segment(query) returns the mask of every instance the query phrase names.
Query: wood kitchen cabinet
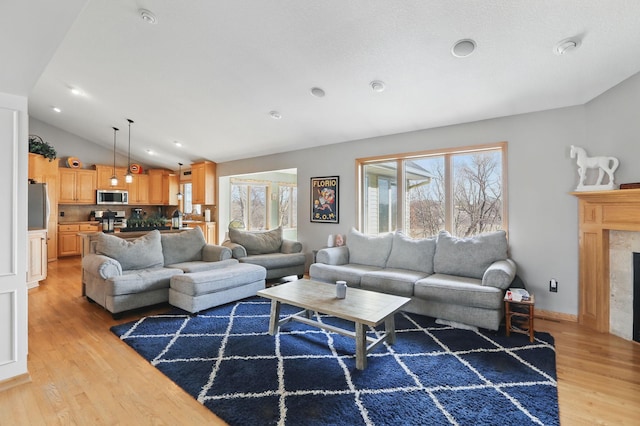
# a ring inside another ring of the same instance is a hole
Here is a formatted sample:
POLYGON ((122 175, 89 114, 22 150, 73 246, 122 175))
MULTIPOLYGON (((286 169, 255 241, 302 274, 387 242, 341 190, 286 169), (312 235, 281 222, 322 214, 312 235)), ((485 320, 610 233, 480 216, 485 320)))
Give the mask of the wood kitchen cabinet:
POLYGON ((125 183, 125 176, 129 167, 115 167, 115 173, 119 183, 115 186, 111 186, 111 178, 114 174, 114 170, 113 166, 101 165, 96 165, 97 181, 96 185, 96 189, 105 189, 128 190, 130 184, 125 183))
POLYGON ((80 246, 78 236, 79 228, 79 224, 60 224, 58 227, 58 257, 72 256, 80 254, 80 246))
POLYGON ((58 257, 81 255, 81 237, 77 234, 80 232, 100 232, 100 225, 93 223, 77 223, 73 224, 58 224, 58 257))
POLYGON ((50 211, 47 236, 47 248, 48 252, 47 257, 48 261, 52 261, 57 260, 57 238, 58 210, 58 165, 57 161, 50 161, 40 154, 29 153, 28 170, 28 177, 38 183, 46 183, 50 206, 50 211))
POLYGON ((60 168, 58 173, 59 177, 59 185, 58 204, 96 204, 96 171, 85 169, 70 169, 60 168))
POLYGON ((43 229, 44 230, 33 230, 28 232, 28 256, 27 287, 30 288, 37 287, 39 281, 46 279, 48 262, 47 257, 48 250, 47 249, 47 231, 43 229))
POLYGON ((129 204, 145 205, 149 203, 150 180, 149 175, 145 174, 134 174, 132 183, 128 185, 129 204))
POLYGON ((215 204, 215 193, 216 171, 216 163, 208 161, 199 162, 191 164, 192 194, 192 203, 202 205, 211 205, 215 204))
POLYGON ((149 175, 149 204, 156 205, 168 205, 177 206, 178 204, 177 193, 179 192, 178 175, 171 171, 163 169, 150 169, 148 173, 149 175))

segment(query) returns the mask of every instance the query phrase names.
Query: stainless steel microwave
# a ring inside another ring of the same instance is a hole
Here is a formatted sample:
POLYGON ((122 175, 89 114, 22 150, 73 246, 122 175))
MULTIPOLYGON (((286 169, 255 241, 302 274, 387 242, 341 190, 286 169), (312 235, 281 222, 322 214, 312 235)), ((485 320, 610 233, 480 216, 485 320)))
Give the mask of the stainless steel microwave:
POLYGON ((128 191, 124 190, 97 190, 97 204, 102 205, 102 204, 106 205, 123 204, 128 204, 128 191))

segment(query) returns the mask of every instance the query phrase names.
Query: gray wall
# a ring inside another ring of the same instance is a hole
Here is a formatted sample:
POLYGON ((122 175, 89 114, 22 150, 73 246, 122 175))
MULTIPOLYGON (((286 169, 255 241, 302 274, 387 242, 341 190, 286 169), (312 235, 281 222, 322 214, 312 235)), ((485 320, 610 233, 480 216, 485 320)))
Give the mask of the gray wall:
POLYGON ((536 295, 538 308, 577 315, 577 200, 569 194, 576 186, 576 173, 569 157, 570 144, 583 145, 585 137, 585 106, 579 106, 440 128, 368 139, 256 158, 217 164, 218 176, 223 176, 294 167, 298 168, 298 236, 307 252, 325 245, 328 234, 347 233, 356 223, 356 177, 355 160, 361 157, 508 141, 508 198, 509 232, 512 258, 519 264, 519 274, 536 295), (309 219, 309 180, 312 176, 340 175, 340 224, 312 224, 309 219), (559 281, 559 293, 548 293, 548 282, 552 277, 559 281))

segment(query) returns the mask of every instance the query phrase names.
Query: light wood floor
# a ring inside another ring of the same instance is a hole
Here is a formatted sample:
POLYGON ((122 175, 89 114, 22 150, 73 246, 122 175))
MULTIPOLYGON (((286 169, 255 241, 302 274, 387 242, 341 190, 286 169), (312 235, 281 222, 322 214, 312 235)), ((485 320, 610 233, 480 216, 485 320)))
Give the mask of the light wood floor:
MULTIPOLYGON (((78 257, 49 263, 49 277, 40 287, 29 292, 29 351, 28 366, 32 382, 0 392, 0 425, 99 425, 103 424, 140 425, 161 425, 224 424, 221 420, 194 400, 117 338, 108 330, 111 325, 137 319, 142 313, 134 313, 116 321, 97 305, 91 304, 81 297, 80 269, 78 257)), ((593 424, 636 425, 640 423, 640 345, 608 334, 597 333, 573 323, 536 320, 536 330, 550 332, 556 340, 560 417, 562 425, 589 425, 593 424)), ((162 308, 143 313, 159 312, 162 308)))

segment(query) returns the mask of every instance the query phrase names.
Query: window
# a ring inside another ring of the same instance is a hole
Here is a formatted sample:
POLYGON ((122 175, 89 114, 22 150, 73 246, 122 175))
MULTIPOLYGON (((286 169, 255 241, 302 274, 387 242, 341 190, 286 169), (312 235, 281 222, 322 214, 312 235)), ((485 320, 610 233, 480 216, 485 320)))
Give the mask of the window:
POLYGON ((278 189, 279 194, 278 198, 279 220, 278 224, 285 229, 290 228, 297 228, 297 186, 290 184, 281 184, 278 189))
POLYGON ((267 230, 268 218, 267 202, 269 184, 256 182, 248 183, 233 182, 231 185, 231 198, 230 221, 241 221, 246 230, 267 230))
POLYGON ((507 229, 505 209, 506 142, 462 149, 444 150, 393 156, 382 159, 359 159, 358 164, 361 180, 359 188, 361 229, 370 234, 384 233, 400 229, 412 237, 419 238, 435 235, 444 228, 454 235, 464 237, 501 229, 507 229))
POLYGON ((184 182, 182 191, 183 193, 183 201, 182 199, 183 207, 183 212, 188 213, 190 213, 194 211, 194 207, 192 203, 192 183, 185 183, 184 182))

